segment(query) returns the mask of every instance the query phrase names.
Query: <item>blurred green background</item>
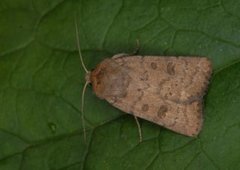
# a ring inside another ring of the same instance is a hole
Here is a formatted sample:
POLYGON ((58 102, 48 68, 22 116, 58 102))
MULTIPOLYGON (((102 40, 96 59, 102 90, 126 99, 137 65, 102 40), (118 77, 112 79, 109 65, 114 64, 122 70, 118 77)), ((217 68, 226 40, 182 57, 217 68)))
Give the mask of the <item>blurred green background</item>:
POLYGON ((0 170, 78 170, 82 169, 113 170, 190 169, 240 169, 240 33, 240 1, 232 0, 147 0, 50 0, 40 0, 36 1, 24 0, 1 0, 0 5, 0 170), (207 56, 213 61, 214 72, 208 92, 205 97, 204 116, 204 126, 198 138, 191 138, 180 135, 153 124, 144 120, 140 120, 143 133, 143 142, 139 144, 138 131, 133 117, 125 114, 104 101, 97 98, 92 91, 90 85, 87 89, 85 100, 85 111, 87 134, 87 143, 84 143, 80 108, 82 87, 85 81, 76 46, 74 21, 75 15, 79 26, 81 47, 87 69, 93 69, 100 61, 117 53, 130 53, 136 48, 135 41, 140 40, 140 55, 193 56, 207 56))

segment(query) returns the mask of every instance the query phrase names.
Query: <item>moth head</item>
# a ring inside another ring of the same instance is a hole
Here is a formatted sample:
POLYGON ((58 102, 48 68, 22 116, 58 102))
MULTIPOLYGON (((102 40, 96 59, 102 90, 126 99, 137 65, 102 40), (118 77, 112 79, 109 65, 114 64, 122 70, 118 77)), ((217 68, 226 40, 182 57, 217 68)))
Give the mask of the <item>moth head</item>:
POLYGON ((98 97, 103 98, 104 98, 104 94, 107 89, 106 88, 108 79, 107 78, 109 74, 109 70, 107 68, 104 64, 103 62, 99 64, 95 69, 91 71, 89 75, 87 73, 86 76, 86 81, 90 81, 89 82, 92 86, 93 90, 98 97))
POLYGON ((91 83, 90 79, 91 73, 92 72, 86 72, 85 75, 85 82, 87 82, 91 83))

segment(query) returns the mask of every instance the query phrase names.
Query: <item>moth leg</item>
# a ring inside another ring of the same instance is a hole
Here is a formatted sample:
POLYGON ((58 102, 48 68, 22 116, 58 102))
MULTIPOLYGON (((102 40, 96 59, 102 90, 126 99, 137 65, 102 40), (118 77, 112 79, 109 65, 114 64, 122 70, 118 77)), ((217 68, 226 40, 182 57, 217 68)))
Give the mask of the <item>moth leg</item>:
POLYGON ((137 55, 140 49, 140 44, 138 39, 136 39, 136 46, 133 52, 129 54, 127 53, 120 53, 113 56, 112 59, 115 59, 124 57, 137 55))
POLYGON ((120 53, 115 55, 111 58, 114 59, 130 56, 128 55, 130 54, 125 53, 120 53))
POLYGON ((136 46, 132 54, 133 55, 137 55, 139 53, 140 47, 139 39, 136 39, 136 46))
POLYGON ((142 140, 142 132, 140 124, 137 117, 134 115, 135 120, 137 124, 139 136, 139 141, 141 144, 142 140))

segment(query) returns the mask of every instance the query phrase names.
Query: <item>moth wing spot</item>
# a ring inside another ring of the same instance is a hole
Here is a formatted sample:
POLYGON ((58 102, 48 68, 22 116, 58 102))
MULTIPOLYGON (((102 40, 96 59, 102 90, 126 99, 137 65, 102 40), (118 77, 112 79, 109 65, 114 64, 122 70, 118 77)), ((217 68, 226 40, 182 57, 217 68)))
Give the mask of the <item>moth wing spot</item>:
POLYGON ((143 104, 142 107, 142 111, 146 112, 147 111, 149 110, 149 105, 147 104, 143 104))
POLYGON ((166 116, 166 113, 168 110, 167 106, 164 105, 160 106, 160 107, 157 113, 158 117, 162 119, 163 118, 166 116))
POLYGON ((173 62, 169 62, 167 65, 167 73, 170 75, 175 75, 175 64, 173 62))
POLYGON ((155 62, 151 62, 151 68, 154 70, 158 69, 157 68, 157 64, 155 62))

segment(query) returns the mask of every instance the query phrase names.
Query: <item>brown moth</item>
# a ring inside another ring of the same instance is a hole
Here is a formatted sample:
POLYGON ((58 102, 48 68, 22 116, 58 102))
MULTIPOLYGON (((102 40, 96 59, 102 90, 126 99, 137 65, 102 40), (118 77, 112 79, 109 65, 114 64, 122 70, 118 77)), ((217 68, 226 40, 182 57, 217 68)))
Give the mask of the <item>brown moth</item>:
POLYGON ((157 124, 181 134, 189 136, 197 136, 201 129, 203 120, 202 111, 202 99, 207 87, 212 70, 211 63, 206 57, 172 57, 150 56, 122 56, 117 55, 104 60, 87 76, 87 80, 92 84, 93 90, 98 97, 106 100, 114 106, 125 112, 157 124))
MULTIPOLYGON (((104 60, 100 63, 97 66, 93 71, 89 72, 84 65, 82 60, 79 43, 77 24, 76 26, 77 39, 80 57, 84 68, 87 73, 84 91, 88 83, 92 84, 93 90, 100 99, 104 99, 117 108, 127 113, 160 125, 175 132, 188 136, 197 136, 202 128, 203 118, 203 97, 206 91, 212 71, 211 61, 205 57, 198 57, 144 56, 136 55, 132 56, 128 56, 125 54, 119 54, 104 60)), ((82 101, 83 103, 84 93, 83 95, 82 101)))

